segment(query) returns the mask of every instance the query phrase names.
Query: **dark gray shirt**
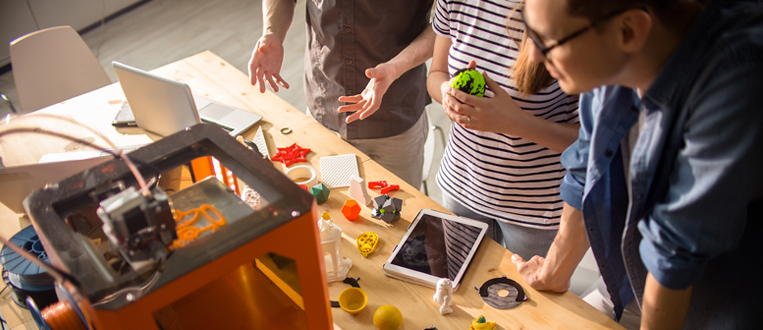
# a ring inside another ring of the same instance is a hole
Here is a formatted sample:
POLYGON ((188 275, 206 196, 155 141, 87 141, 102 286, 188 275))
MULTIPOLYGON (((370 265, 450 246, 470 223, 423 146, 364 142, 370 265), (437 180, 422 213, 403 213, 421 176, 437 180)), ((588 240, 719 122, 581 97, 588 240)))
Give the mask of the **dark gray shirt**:
POLYGON ((343 95, 353 95, 361 93, 370 80, 365 75, 365 70, 392 59, 428 27, 433 0, 413 1, 391 0, 384 1, 326 0, 307 0, 307 51, 305 55, 305 94, 307 105, 315 119, 326 127, 340 133, 348 139, 365 139, 389 137, 403 133, 418 120, 427 104, 432 103, 426 88, 426 68, 423 64, 406 72, 390 86, 383 98, 380 109, 367 119, 345 124, 345 118, 352 113, 338 113, 338 107, 345 104, 337 99, 343 95))

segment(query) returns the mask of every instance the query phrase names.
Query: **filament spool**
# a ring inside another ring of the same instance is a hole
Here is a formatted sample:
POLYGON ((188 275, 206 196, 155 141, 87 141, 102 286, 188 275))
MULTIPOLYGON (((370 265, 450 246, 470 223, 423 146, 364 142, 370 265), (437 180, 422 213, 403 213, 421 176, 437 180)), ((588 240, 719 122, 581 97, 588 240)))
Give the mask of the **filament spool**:
MULTIPOLYGON (((12 298, 14 302, 23 308, 28 308, 26 302, 26 297, 31 297, 43 308, 58 301, 57 297, 54 290, 54 279, 41 268, 6 246, 4 246, 0 252, 0 262, 4 268, 3 277, 4 282, 11 287, 12 298)), ((50 263, 48 258, 33 226, 28 226, 13 236, 9 241, 36 256, 43 262, 50 263)))
POLYGON ((51 305, 40 312, 32 300, 27 300, 35 322, 40 330, 87 330, 87 328, 78 314, 69 301, 64 300, 51 305))

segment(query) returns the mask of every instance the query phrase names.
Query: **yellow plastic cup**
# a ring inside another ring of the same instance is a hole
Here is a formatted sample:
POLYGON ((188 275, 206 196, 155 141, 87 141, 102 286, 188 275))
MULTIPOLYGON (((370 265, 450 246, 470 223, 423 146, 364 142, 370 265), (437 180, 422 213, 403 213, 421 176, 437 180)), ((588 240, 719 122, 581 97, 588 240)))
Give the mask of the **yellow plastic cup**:
POLYGON ((355 287, 351 287, 346 289, 342 291, 338 299, 340 307, 345 311, 351 314, 356 314, 363 310, 366 306, 368 300, 367 295, 364 290, 355 287))

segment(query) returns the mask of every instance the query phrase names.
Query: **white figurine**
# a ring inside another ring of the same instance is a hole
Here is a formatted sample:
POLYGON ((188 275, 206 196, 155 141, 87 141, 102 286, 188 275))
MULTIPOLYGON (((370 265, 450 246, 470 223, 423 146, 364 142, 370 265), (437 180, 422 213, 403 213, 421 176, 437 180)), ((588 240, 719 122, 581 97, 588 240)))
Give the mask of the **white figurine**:
POLYGON ((453 291, 452 286, 452 282, 446 278, 442 278, 437 282, 436 287, 436 292, 433 298, 437 303, 441 305, 440 309, 440 313, 444 315, 452 312, 451 306, 452 302, 452 295, 453 291))
POLYGON ((354 199, 363 205, 369 205, 372 201, 372 200, 366 189, 363 179, 358 176, 351 176, 350 183, 349 194, 352 199, 354 199))
POLYGON ((327 212, 325 212, 322 218, 318 222, 318 226, 320 233, 322 247, 324 254, 328 254, 325 258, 325 266, 327 274, 327 280, 329 283, 344 280, 348 272, 352 265, 351 259, 347 258, 343 258, 341 237, 342 229, 331 221, 327 212))

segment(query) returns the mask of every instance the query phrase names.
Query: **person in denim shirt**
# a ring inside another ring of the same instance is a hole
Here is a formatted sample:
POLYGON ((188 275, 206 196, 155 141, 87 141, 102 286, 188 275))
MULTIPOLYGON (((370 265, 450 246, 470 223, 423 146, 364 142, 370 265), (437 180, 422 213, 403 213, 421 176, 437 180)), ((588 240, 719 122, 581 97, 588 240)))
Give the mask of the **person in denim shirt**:
POLYGON ((763 244, 755 242, 763 224, 763 107, 756 101, 763 88, 763 4, 759 1, 663 1, 527 0, 524 18, 533 39, 536 59, 543 62, 567 93, 589 92, 581 96, 579 112, 581 127, 578 140, 561 157, 568 172, 560 191, 566 203, 559 232, 546 258, 535 257, 527 262, 518 257, 513 258, 522 277, 537 290, 565 291, 569 286, 570 277, 590 243, 618 320, 624 307, 635 302, 641 310, 641 329, 762 329, 763 291, 755 276, 762 267, 763 244))

